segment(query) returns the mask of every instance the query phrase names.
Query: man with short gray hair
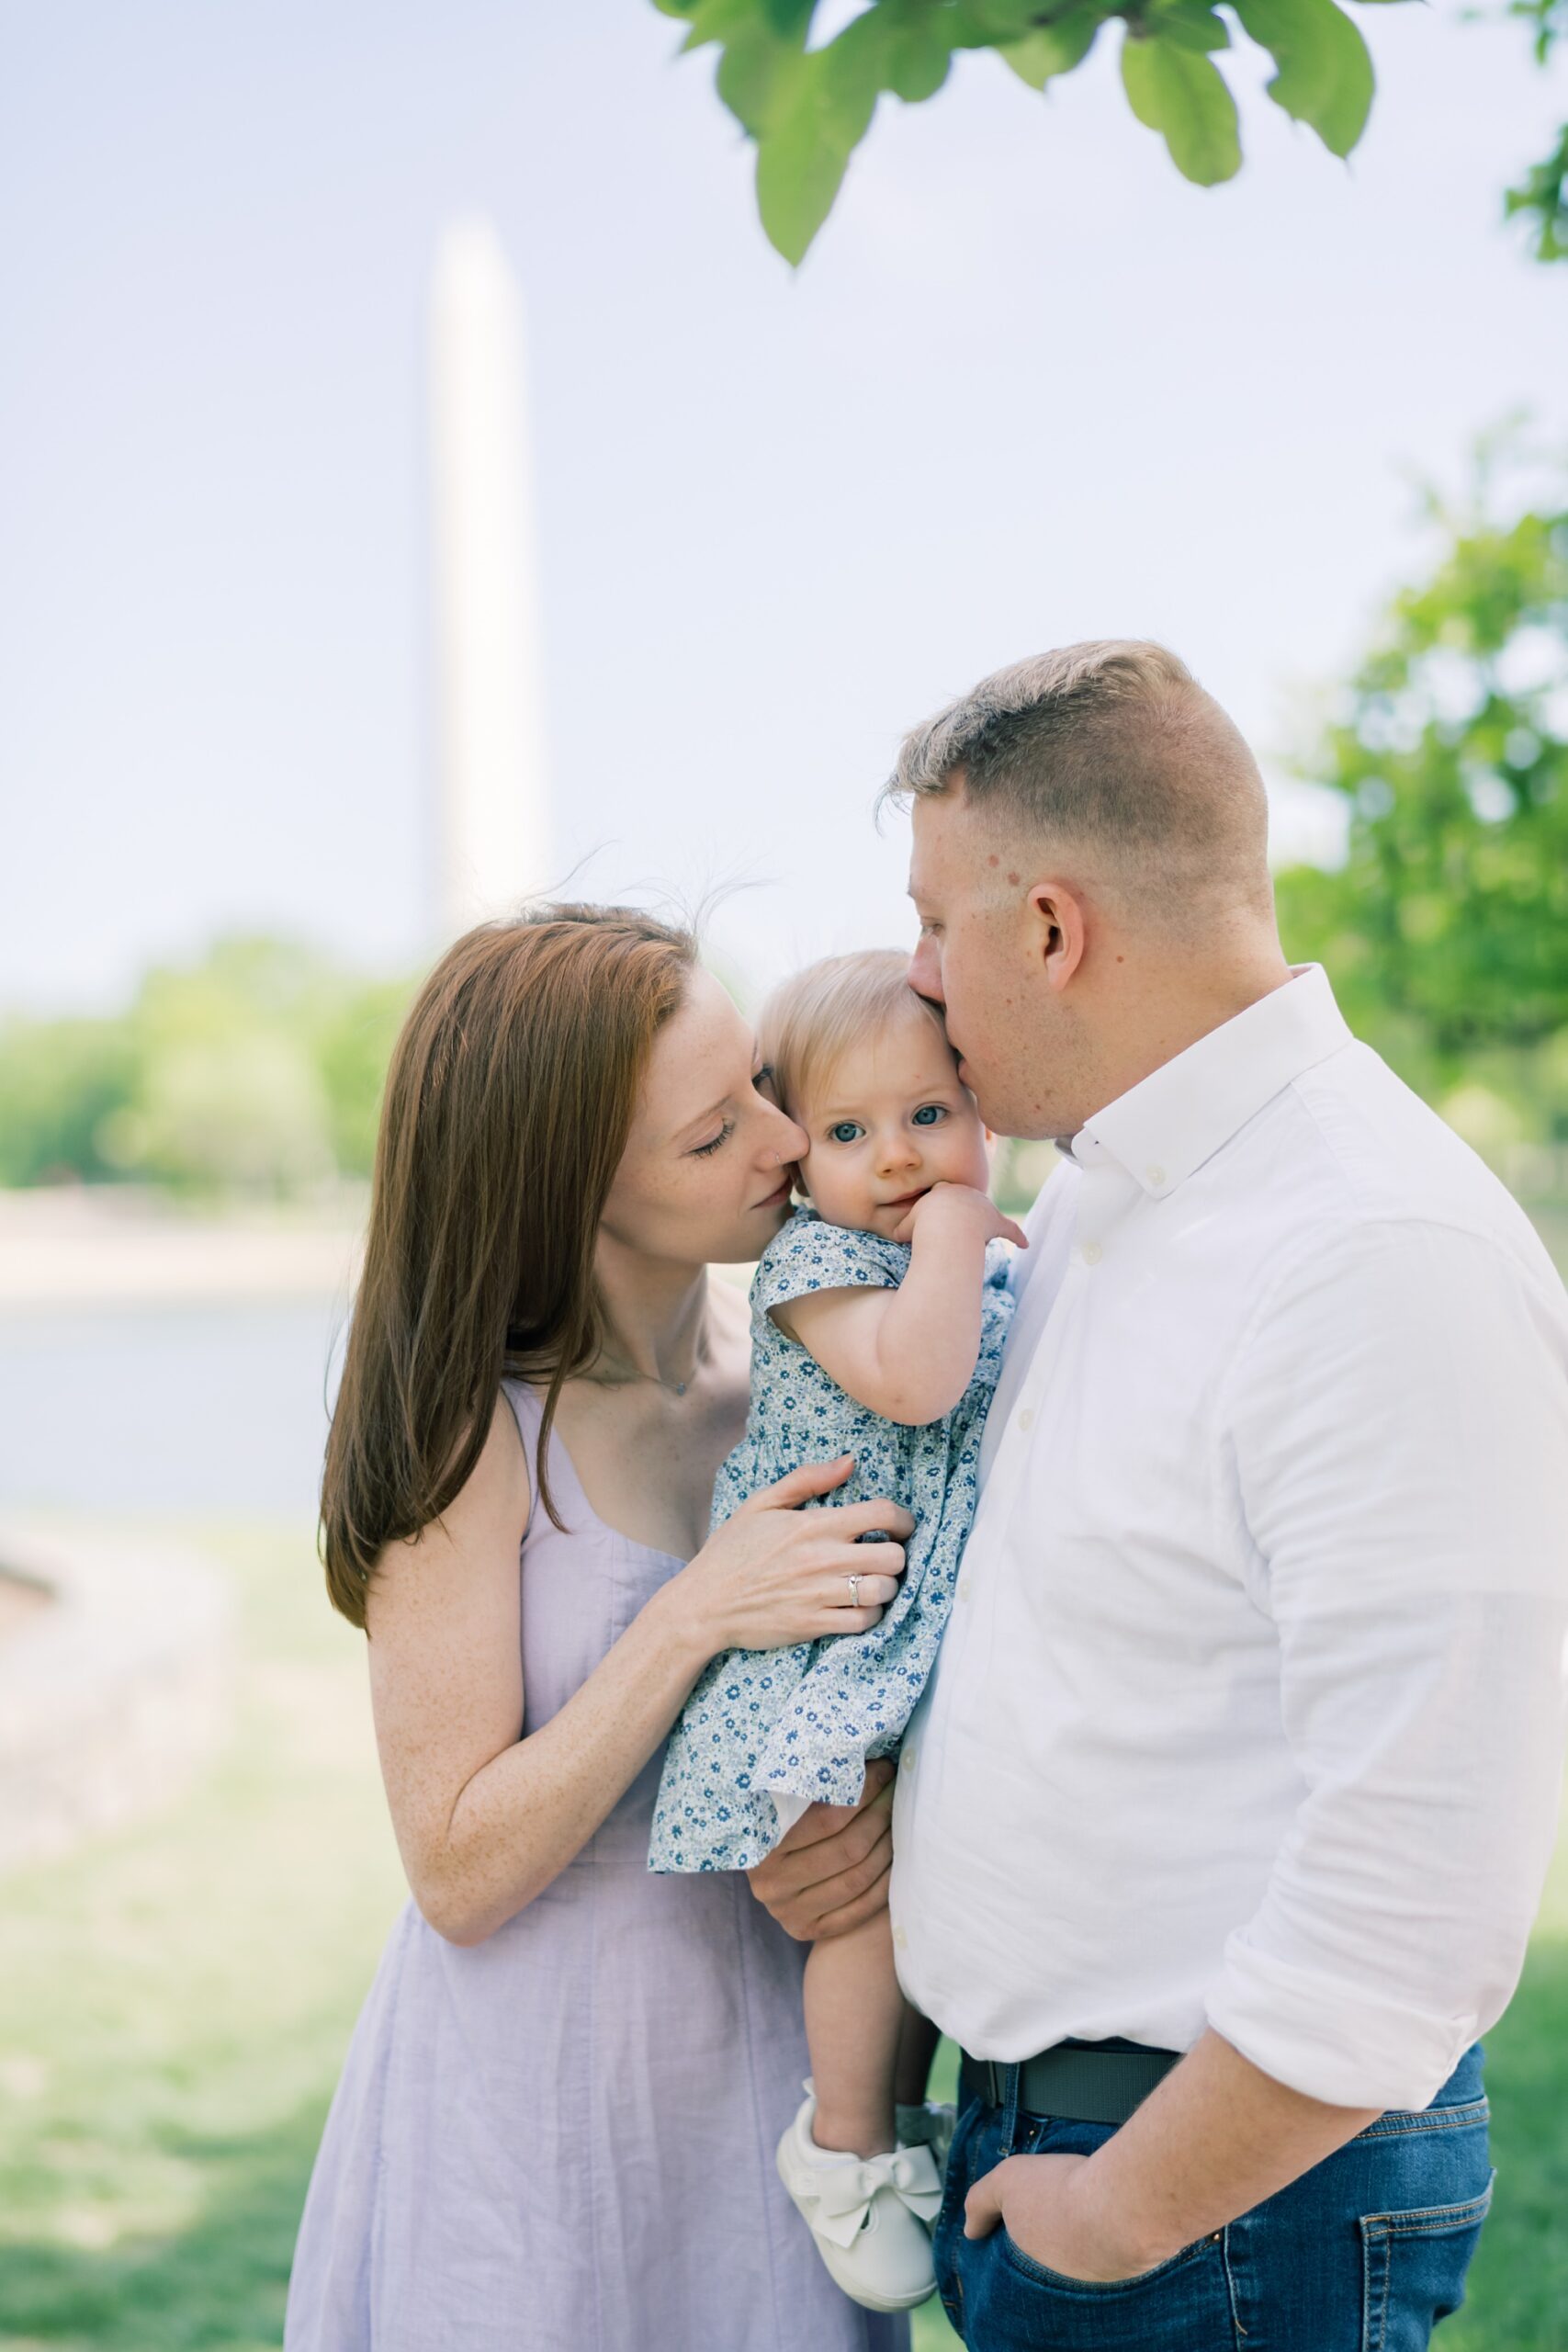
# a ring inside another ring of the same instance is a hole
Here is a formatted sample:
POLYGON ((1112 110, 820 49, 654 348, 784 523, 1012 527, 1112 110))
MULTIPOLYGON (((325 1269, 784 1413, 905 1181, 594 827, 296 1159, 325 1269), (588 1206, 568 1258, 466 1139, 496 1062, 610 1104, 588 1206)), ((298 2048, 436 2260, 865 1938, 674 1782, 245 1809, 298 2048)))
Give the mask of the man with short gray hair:
POLYGON ((983 1491, 937 1668, 903 1747, 894 1821, 890 1916, 906 1992, 964 2048, 962 2104, 935 2254, 947 2311, 974 2351, 1414 2352, 1458 2301, 1491 2192, 1478 2039, 1511 1997, 1550 1854, 1560 1777, 1568 1590, 1568 1300, 1540 1242, 1500 1184, 1345 1026, 1322 970, 1288 967, 1274 927, 1262 779, 1233 722, 1164 648, 1122 641, 1071 647, 997 674, 908 737, 889 790, 913 803, 914 988, 939 1006, 987 1124, 1062 1153, 1030 1217, 1012 1337, 987 1431, 983 1491))

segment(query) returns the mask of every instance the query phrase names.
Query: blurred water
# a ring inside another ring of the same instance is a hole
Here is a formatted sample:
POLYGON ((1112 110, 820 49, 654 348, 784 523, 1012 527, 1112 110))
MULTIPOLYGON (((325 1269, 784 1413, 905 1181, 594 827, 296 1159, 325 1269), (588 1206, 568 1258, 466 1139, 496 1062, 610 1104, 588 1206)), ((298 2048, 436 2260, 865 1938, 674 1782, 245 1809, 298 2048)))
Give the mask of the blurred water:
MULTIPOLYGON (((0 1308, 0 1510, 36 1508, 227 1513, 312 1511, 326 1429, 329 1363, 343 1335, 344 1295, 185 1304, 125 1303, 0 1308)), ((1568 1208, 1532 1211, 1560 1265, 1568 1270, 1568 1208)))
POLYGON ((327 1422, 325 1397, 329 1355, 343 1318, 342 1305, 324 1299, 185 1306, 60 1306, 0 1313, 0 1509, 49 1507, 211 1512, 311 1511, 327 1422))

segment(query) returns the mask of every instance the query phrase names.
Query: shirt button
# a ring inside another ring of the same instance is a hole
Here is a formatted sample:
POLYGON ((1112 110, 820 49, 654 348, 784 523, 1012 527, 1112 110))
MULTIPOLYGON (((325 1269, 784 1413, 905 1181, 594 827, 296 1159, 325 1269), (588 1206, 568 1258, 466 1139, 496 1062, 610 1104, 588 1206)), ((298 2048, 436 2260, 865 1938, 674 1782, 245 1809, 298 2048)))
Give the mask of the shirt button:
POLYGON ((957 1598, 961 1600, 966 1601, 971 1598, 973 1588, 972 1578, 966 1576, 960 1579, 957 1588, 957 1598))
POLYGON ((912 1770, 915 1762, 916 1751, 914 1746, 905 1745, 900 1753, 899 1762, 901 1770, 912 1770))
POLYGON ((1082 1251, 1082 1260, 1085 1264, 1092 1267, 1100 1263, 1103 1254, 1102 1248, 1098 1240, 1089 1240, 1084 1244, 1082 1251))
POLYGON ((907 1947, 908 1939, 906 1931, 902 1925, 896 1925, 893 1929, 893 1940, 896 1947, 901 1950, 907 1947))
POLYGON ((1167 1180, 1167 1171, 1163 1167, 1156 1163, 1149 1166, 1145 1171, 1146 1181, 1150 1186, 1156 1189, 1163 1186, 1167 1180))
POLYGON ((1025 1432, 1032 1426, 1034 1416, 1032 1408, 1025 1408, 1019 1412, 1016 1419, 1016 1426, 1020 1431, 1025 1432))

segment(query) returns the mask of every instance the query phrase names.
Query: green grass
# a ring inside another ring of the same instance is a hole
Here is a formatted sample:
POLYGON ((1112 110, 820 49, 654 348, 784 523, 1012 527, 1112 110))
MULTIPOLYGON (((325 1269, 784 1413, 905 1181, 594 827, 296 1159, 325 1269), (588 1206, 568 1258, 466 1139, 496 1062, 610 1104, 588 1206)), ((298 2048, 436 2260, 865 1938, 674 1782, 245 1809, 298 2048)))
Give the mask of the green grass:
MULTIPOLYGON (((0 2352, 276 2352, 292 2241, 311 2158, 352 2023, 402 1889, 370 1745, 360 1642, 326 1612, 308 1542, 298 1531, 256 1529, 211 1534, 206 1546, 232 1577, 241 1611, 242 1650, 233 1737, 190 1795, 155 1818, 0 1886, 0 2352)), ((1564 1847, 1519 1997, 1490 2042, 1499 2190, 1466 2312, 1443 2332, 1446 2352, 1568 2352, 1568 1846, 1564 1847)), ((953 2343, 935 2302, 917 2316, 918 2352, 953 2343)))
POLYGON ((8 1880, 0 1893, 0 2346, 93 2347, 93 2352, 258 2352, 279 2344, 285 2285, 305 2181, 348 2033, 403 1887, 380 1795, 369 1730, 361 1641, 328 1616, 307 1538, 293 1531, 223 1534, 207 1546, 232 1575, 241 1610, 242 1654, 233 1736, 218 1764, 177 1807, 65 1860, 8 1880))

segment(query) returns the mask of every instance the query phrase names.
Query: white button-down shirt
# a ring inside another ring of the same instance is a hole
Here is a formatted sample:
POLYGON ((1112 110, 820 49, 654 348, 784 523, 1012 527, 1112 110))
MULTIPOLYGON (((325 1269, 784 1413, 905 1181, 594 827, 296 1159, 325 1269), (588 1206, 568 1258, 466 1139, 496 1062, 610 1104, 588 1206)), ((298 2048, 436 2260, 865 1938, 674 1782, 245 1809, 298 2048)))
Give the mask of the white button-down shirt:
POLYGON ((915 2003, 976 2056, 1014 2061, 1070 2036, 1189 2048, 1208 2022, 1269 2075, 1322 2100, 1365 2107, 1422 2107, 1511 1996, 1550 1853, 1560 1783, 1568 1594, 1568 1299, 1530 1225, 1486 1169, 1344 1025, 1323 972, 1311 967, 1089 1119, 1032 1212, 1012 1337, 987 1431, 983 1493, 935 1674, 910 1728, 897 1798, 892 1908, 901 1979, 915 2003))

